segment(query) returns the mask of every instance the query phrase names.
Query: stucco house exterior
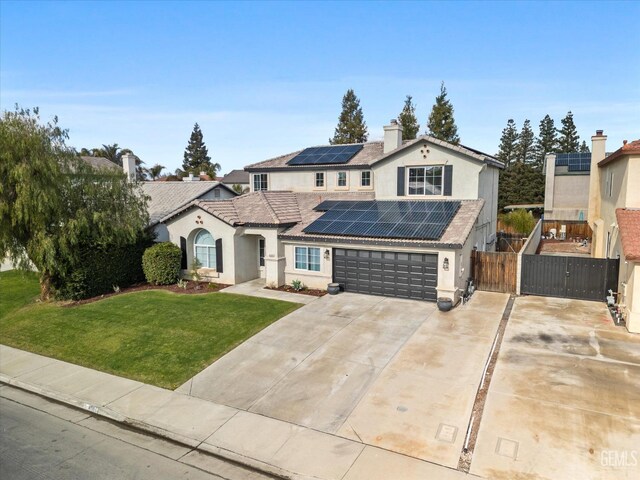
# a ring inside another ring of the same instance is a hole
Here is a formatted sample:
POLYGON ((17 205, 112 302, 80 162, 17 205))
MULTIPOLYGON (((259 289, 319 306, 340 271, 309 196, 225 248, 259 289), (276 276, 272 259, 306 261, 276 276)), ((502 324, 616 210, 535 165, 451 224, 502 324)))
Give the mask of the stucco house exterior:
POLYGON ((251 175, 251 193, 226 200, 199 199, 169 213, 158 222, 165 226, 170 241, 182 248, 185 274, 196 257, 202 266, 200 273, 206 278, 223 283, 233 284, 264 277, 266 285, 279 286, 297 279, 309 287, 325 289, 330 282, 338 282, 347 291, 429 300, 445 297, 457 300, 464 288, 469 274, 471 251, 493 249, 496 229, 498 174, 503 165, 490 155, 462 146, 457 146, 426 136, 407 142, 402 142, 402 128, 394 121, 385 130, 384 141, 360 144, 314 147, 250 165, 246 169, 251 175))
POLYGON ((544 170, 545 180, 544 218, 548 220, 582 221, 586 220, 589 201, 590 169, 591 159, 591 153, 576 153, 567 154, 546 154, 544 170))
POLYGON ((610 155, 605 154, 606 137, 600 131, 592 138, 594 159, 591 164, 591 187, 589 193, 588 220, 593 232, 592 255, 597 258, 620 258, 618 285, 618 299, 628 330, 635 333, 640 333, 640 139, 627 143, 610 155))

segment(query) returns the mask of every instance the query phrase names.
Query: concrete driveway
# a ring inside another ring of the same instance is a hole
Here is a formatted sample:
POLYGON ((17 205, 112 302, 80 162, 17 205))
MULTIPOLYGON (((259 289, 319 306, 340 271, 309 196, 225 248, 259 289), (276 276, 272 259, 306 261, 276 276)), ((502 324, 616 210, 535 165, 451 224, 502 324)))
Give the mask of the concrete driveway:
POLYGON ((640 479, 640 336, 627 333, 623 327, 615 327, 603 303, 531 296, 516 298, 493 375, 471 466, 471 474, 498 479, 640 479))
POLYGON ((435 310, 435 305, 429 303, 346 293, 322 297, 276 322, 220 359, 177 390, 219 403, 293 423, 455 468, 458 462, 476 392, 508 295, 478 291, 469 303, 445 314, 435 310))

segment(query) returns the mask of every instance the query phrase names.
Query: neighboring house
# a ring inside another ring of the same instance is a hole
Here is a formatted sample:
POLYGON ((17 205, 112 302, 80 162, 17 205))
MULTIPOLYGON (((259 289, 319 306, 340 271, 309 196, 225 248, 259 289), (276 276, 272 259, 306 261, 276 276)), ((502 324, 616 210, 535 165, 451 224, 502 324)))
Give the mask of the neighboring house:
POLYGON ((224 184, 232 188, 235 185, 240 185, 243 192, 248 192, 250 189, 250 173, 243 170, 233 170, 226 174, 220 181, 224 184))
POLYGON ((120 172, 123 170, 122 167, 108 159, 103 157, 81 156, 80 158, 86 163, 91 166, 95 168, 106 169, 120 172))
POLYGON ((196 200, 224 200, 237 196, 235 192, 221 182, 213 181, 196 181, 181 182, 140 182, 143 193, 149 197, 148 204, 148 210, 150 218, 150 226, 156 234, 156 242, 169 241, 166 225, 160 223, 161 219, 196 200))
POLYGON ((591 153, 571 153, 567 154, 547 154, 545 158, 545 185, 544 216, 545 220, 563 220, 567 221, 586 220, 589 201, 589 196, 591 153))
POLYGON ((605 155, 606 136, 599 131, 592 139, 593 145, 593 159, 591 163, 591 183, 589 197, 588 220, 593 232, 592 255, 597 258, 620 258, 618 285, 619 302, 629 331, 640 334, 640 140, 627 143, 610 155, 605 155))
POLYGON ((492 248, 495 237, 499 162, 493 157, 463 146, 457 146, 425 136, 403 144, 401 126, 393 123, 385 128, 385 141, 362 144, 315 147, 249 166, 245 169, 251 173, 252 193, 224 201, 197 200, 169 214, 159 221, 166 226, 170 240, 183 248, 183 269, 188 270, 196 257, 202 266, 201 275, 219 282, 233 284, 261 277, 270 285, 279 286, 297 279, 312 288, 325 288, 329 282, 338 282, 348 291, 430 300, 443 296, 457 301, 469 275, 471 250, 475 248, 483 250, 492 248))

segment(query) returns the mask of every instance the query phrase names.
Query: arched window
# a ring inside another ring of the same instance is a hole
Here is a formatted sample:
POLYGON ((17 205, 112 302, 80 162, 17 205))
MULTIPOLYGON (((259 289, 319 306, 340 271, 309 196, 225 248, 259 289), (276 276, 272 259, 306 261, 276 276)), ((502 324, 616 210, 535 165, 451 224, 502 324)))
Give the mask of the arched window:
POLYGON ((202 228, 196 235, 194 239, 194 253, 195 257, 200 263, 201 267, 216 269, 216 255, 215 242, 212 235, 206 230, 202 228))

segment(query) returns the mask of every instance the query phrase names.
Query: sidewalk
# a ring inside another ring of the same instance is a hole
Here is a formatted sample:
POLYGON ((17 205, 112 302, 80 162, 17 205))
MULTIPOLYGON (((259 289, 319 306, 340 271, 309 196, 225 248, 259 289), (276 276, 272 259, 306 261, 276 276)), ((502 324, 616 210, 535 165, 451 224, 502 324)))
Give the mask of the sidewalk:
POLYGON ((352 480, 427 479, 450 480, 474 477, 461 472, 347 439, 253 413, 243 411, 186 395, 137 382, 2 345, 0 345, 0 382, 18 387, 180 443, 284 478, 297 479, 352 480))

